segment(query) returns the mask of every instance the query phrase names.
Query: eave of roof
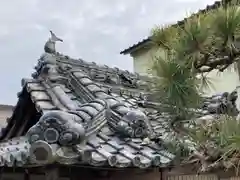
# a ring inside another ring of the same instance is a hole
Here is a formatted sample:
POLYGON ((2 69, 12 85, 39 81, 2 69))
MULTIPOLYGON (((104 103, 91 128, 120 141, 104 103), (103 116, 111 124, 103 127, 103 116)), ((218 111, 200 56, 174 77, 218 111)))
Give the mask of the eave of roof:
POLYGON ((140 41, 128 48, 120 52, 120 54, 124 54, 124 55, 128 54, 137 49, 140 48, 141 45, 145 45, 147 42, 151 41, 151 37, 148 37, 140 41))
MULTIPOLYGON (((178 22, 175 24, 173 24, 173 26, 176 25, 183 25, 186 20, 194 15, 195 15, 207 12, 210 10, 217 9, 215 8, 221 7, 219 6, 223 3, 229 4, 232 0, 223 0, 221 1, 215 1, 214 4, 210 5, 206 5, 208 6, 204 9, 199 10, 197 13, 191 15, 191 16, 180 21, 176 21, 178 22)), ((150 36, 146 38, 127 48, 120 52, 120 54, 125 54, 123 55, 129 54, 142 47, 148 42, 151 41, 151 36, 150 36)))

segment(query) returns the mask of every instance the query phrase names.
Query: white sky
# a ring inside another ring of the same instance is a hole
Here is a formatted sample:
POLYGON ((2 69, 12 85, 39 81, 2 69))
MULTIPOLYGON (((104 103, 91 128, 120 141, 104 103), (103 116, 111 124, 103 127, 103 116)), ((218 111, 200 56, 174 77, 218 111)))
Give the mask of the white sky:
POLYGON ((82 58, 87 61, 94 61, 101 64, 106 64, 110 66, 115 66, 132 71, 132 60, 129 56, 119 55, 120 51, 148 36, 151 28, 155 25, 170 23, 183 19, 187 13, 196 11, 204 8, 209 4, 213 4, 214 0, 170 0, 166 1, 160 0, 75 0, 68 1, 64 0, 53 0, 49 1, 37 0, 10 0, 6 1, 0 1, 0 20, 1 24, 0 33, 0 80, 1 84, 0 93, 0 104, 15 104, 17 99, 16 93, 20 90, 20 80, 24 77, 29 77, 33 71, 33 68, 43 51, 43 46, 49 35, 48 29, 53 30, 58 36, 64 39, 64 43, 57 45, 58 51, 73 57, 82 58))

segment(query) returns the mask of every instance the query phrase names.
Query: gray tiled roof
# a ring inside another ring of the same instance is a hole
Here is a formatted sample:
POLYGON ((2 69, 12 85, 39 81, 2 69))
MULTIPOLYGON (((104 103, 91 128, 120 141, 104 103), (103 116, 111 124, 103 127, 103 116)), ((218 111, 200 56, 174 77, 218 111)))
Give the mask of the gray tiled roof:
MULTIPOLYGON (((105 65, 101 66, 93 62, 89 63, 80 59, 76 60, 58 53, 57 53, 49 47, 44 51, 50 51, 55 53, 44 53, 39 60, 31 79, 22 79, 22 89, 18 94, 19 99, 11 117, 7 120, 8 124, 2 129, 0 137, 2 141, 0 144, 0 166, 41 166, 52 163, 69 164, 78 164, 94 166, 122 167, 136 167, 140 168, 155 167, 162 167, 170 164, 174 161, 175 157, 165 146, 165 142, 169 141, 174 134, 173 130, 169 129, 168 121, 170 117, 167 113, 159 112, 160 103, 149 101, 150 90, 147 85, 152 79, 115 68, 111 68, 105 65)), ((216 100, 206 99, 202 109, 195 110, 196 116, 200 116, 211 113, 224 113, 223 104, 225 95, 216 100)), ((51 43, 56 43, 50 39, 51 43)))
MULTIPOLYGON (((148 93, 146 84, 149 78, 118 69, 105 66, 101 66, 81 60, 75 60, 60 54, 53 54, 45 53, 39 60, 39 61, 32 79, 22 79, 22 91, 18 93, 19 99, 18 103, 29 95, 40 117, 39 121, 35 124, 20 137, 16 137, 12 140, 6 142, 5 149, 0 150, 0 156, 3 158, 2 165, 14 166, 15 165, 39 165, 49 164, 53 162, 68 164, 82 164, 96 166, 127 167, 136 167, 143 168, 161 166, 166 166, 174 159, 174 155, 169 152, 162 146, 146 139, 153 136, 158 132, 163 132, 163 122, 160 114, 150 107, 148 108, 140 107, 139 102, 145 101, 148 93), (58 155, 51 162, 50 158, 54 153, 58 155), (48 73, 44 72, 48 67, 48 73), (47 152, 44 156, 44 148, 47 152)), ((9 124, 2 133, 2 139, 8 140, 11 136, 11 129, 14 121, 21 120, 16 118, 19 112, 19 105, 17 105, 12 116, 9 120, 9 124)), ((25 122, 15 130, 17 135, 25 122)))

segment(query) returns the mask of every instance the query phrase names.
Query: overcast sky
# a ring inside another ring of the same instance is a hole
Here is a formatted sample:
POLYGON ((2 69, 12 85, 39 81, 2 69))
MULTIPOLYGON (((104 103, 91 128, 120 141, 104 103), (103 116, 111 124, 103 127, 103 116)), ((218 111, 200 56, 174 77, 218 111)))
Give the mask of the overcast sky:
POLYGON ((46 40, 49 36, 49 29, 53 30, 58 36, 64 39, 64 43, 57 45, 58 51, 73 57, 82 58, 87 61, 94 61, 101 64, 105 64, 133 71, 132 60, 129 56, 119 55, 120 51, 148 36, 151 29, 155 25, 171 23, 182 19, 190 12, 195 12, 209 4, 213 4, 214 0, 68 0, 14 0, 0 1, 0 2, 0 59, 1 63, 0 68, 0 79, 1 83, 0 92, 0 104, 11 104, 15 105, 17 98, 16 94, 20 90, 20 80, 24 77, 30 77, 37 60, 43 52, 43 46, 46 40))

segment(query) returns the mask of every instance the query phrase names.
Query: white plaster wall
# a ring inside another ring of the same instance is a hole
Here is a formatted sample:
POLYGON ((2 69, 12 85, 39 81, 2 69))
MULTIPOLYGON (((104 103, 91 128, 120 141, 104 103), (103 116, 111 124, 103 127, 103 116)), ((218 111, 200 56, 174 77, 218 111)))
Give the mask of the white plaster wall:
POLYGON ((218 71, 214 70, 209 73, 208 76, 212 82, 214 87, 213 87, 209 89, 205 90, 205 94, 208 95, 212 95, 217 93, 226 92, 226 91, 229 92, 233 91, 238 85, 239 87, 239 79, 238 74, 236 71, 232 70, 227 70, 223 72, 219 73, 218 71))
MULTIPOLYGON (((238 73, 231 68, 230 69, 223 71, 225 72, 220 73, 216 71, 213 71, 208 74, 208 76, 211 80, 213 85, 213 88, 207 89, 204 90, 204 94, 207 95, 211 95, 224 92, 229 92, 233 91, 236 87, 240 85, 238 75, 238 73)), ((154 56, 155 56, 156 52, 159 54, 163 56, 165 51, 161 50, 157 50, 156 48, 151 48, 151 49, 140 52, 133 54, 132 55, 134 62, 134 71, 140 74, 145 75, 149 73, 148 69, 151 68, 151 61, 154 56)), ((240 93, 239 95, 239 100, 240 98, 240 93)))
POLYGON ((152 60, 156 55, 164 55, 164 51, 163 50, 159 50, 159 48, 153 48, 155 47, 151 48, 151 49, 139 52, 132 55, 133 58, 134 72, 136 72, 142 75, 147 75, 152 66, 152 60))

